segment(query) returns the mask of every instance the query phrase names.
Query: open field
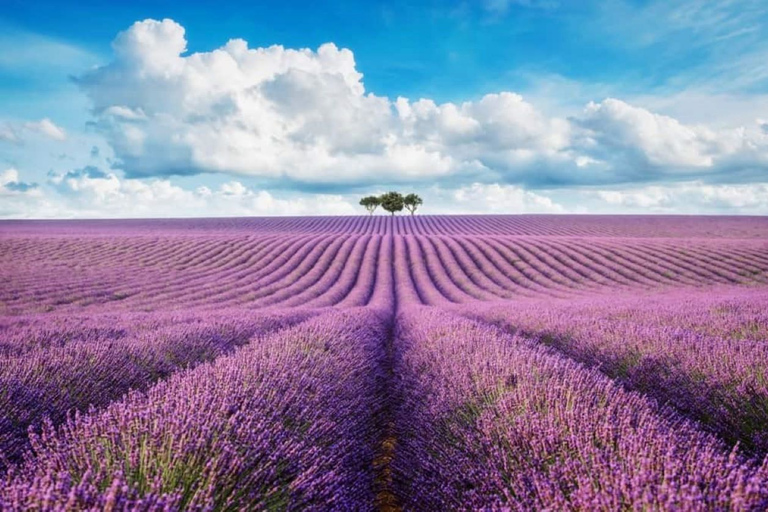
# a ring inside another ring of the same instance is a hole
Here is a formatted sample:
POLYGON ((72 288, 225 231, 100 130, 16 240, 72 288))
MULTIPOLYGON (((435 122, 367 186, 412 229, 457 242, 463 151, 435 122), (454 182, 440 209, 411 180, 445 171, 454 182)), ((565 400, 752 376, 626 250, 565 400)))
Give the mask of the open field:
POLYGON ((768 510, 768 218, 694 217, 507 216, 399 217, 376 216, 128 221, 7 221, 0 225, 0 509, 226 510, 230 509, 441 510, 453 509, 574 510, 768 510))

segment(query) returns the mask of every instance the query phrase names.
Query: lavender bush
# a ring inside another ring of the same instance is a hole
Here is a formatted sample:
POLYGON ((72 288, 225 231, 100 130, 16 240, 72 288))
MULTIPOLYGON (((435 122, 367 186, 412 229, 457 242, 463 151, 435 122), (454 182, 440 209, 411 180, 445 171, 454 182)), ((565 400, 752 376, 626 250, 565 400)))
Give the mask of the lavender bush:
POLYGON ((651 510, 755 511, 768 509, 768 220, 760 218, 504 216, 312 217, 308 218, 0 222, 0 510, 651 510))

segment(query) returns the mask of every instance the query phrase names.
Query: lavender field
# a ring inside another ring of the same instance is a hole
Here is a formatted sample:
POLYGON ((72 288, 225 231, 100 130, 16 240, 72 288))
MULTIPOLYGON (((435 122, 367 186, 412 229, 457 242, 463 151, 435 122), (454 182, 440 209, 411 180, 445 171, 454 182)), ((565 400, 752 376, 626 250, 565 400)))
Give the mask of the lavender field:
POLYGON ((0 227, 0 510, 7 510, 624 510, 768 510, 768 218, 587 216, 372 216, 223 219, 87 221, 2 221, 0 227))

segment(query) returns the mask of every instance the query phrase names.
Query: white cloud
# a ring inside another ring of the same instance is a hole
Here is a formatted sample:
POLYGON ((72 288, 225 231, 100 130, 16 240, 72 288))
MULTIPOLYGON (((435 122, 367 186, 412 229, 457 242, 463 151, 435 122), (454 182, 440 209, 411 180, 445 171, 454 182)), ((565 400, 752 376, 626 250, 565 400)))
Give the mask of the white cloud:
POLYGON ((749 214, 764 215, 768 213, 768 183, 729 185, 711 185, 698 182, 688 182, 678 184, 658 185, 620 190, 600 190, 592 194, 611 207, 620 211, 631 211, 645 213, 710 213, 749 214))
MULTIPOLYGON (((3 161, 30 171, 33 184, 3 173, 1 216, 168 216, 360 213, 356 198, 346 192, 379 187, 418 191, 426 199, 424 213, 544 213, 572 211, 767 212, 762 197, 768 164, 768 122, 760 119, 766 98, 691 91, 664 99, 650 96, 589 102, 582 110, 504 91, 463 102, 438 103, 431 99, 386 98, 366 91, 352 52, 329 43, 316 49, 252 48, 237 38, 210 52, 187 54, 184 28, 170 20, 135 23, 115 39, 113 61, 77 79, 92 105, 96 131, 68 133, 48 117, 38 120, 0 120, 0 143, 3 161), (338 195, 311 196, 299 190, 340 190, 338 195), (267 187, 276 183, 289 192, 273 194, 252 186, 267 187), (176 179, 173 175, 207 175, 203 178, 176 179), (208 179, 222 184, 215 187, 198 186, 208 179), (43 184, 48 168, 59 173, 43 184)), ((570 82, 545 95, 568 96, 570 82)), ((582 89, 576 96, 580 106, 588 98, 582 89)))
POLYGON ((18 122, 11 122, 7 121, 0 124, 0 141, 4 141, 18 144, 22 143, 31 136, 42 136, 49 139, 60 142, 67 140, 67 136, 66 131, 47 118, 44 118, 38 121, 18 122))
POLYGON ((326 215, 359 214, 358 208, 341 196, 331 194, 301 195, 297 197, 277 197, 268 191, 251 189, 237 181, 227 182, 214 189, 203 186, 190 190, 179 186, 166 179, 123 179, 112 173, 105 173, 94 168, 87 168, 77 171, 52 175, 46 188, 37 187, 21 190, 18 170, 10 169, 0 174, 0 192, 6 200, 13 195, 0 209, 0 216, 8 218, 113 218, 237 216, 326 215), (14 190, 7 190, 8 184, 15 184, 14 190))
MULTIPOLYGON (((174 183, 169 179, 124 179, 113 173, 87 167, 79 170, 50 176, 48 183, 41 185, 23 182, 17 169, 11 168, 0 173, 0 218, 115 218, 316 215, 361 215, 365 213, 357 202, 364 192, 353 194, 313 194, 295 193, 279 196, 264 190, 254 189, 237 180, 225 182, 215 187, 201 186, 186 188, 174 183)), ((618 188, 533 191, 514 185, 495 183, 474 183, 454 188, 437 186, 427 187, 417 191, 425 200, 420 214, 612 213, 680 213, 703 214, 768 214, 768 183, 732 185, 715 185, 694 181, 673 184, 618 188)), ((369 190, 377 195, 382 190, 369 190)))
POLYGON ((488 214, 492 213, 507 214, 532 213, 567 213, 566 208, 545 195, 529 191, 514 185, 474 183, 454 190, 433 189, 427 198, 426 208, 429 213, 477 213, 488 214))
POLYGON ((55 124, 47 117, 36 122, 28 122, 23 125, 27 130, 38 133, 57 141, 64 141, 67 137, 65 130, 55 124))
POLYGON ((114 39, 115 61, 79 79, 93 103, 99 126, 108 139, 129 176, 151 176, 219 172, 311 183, 358 183, 410 181, 475 172, 483 167, 482 160, 489 154, 493 160, 514 162, 527 152, 537 154, 537 161, 564 152, 569 140, 569 124, 566 120, 546 118, 516 93, 489 94, 477 102, 437 105, 430 100, 410 101, 402 97, 394 101, 366 92, 352 52, 329 43, 314 51, 286 49, 280 46, 250 49, 244 40, 233 40, 212 52, 184 55, 186 44, 183 27, 170 20, 147 20, 134 25, 114 39))
MULTIPOLYGON (((291 194, 281 197, 264 190, 255 190, 236 180, 223 183, 217 187, 199 186, 191 190, 175 184, 169 179, 124 179, 111 172, 104 172, 90 166, 63 174, 51 174, 45 186, 22 183, 17 169, 8 169, 0 174, 0 195, 3 199, 0 216, 6 218, 116 218, 317 215, 361 215, 366 212, 357 204, 362 193, 342 195, 338 194, 291 194)), ((476 183, 454 189, 432 186, 420 192, 426 202, 422 213, 563 213, 567 209, 546 196, 512 185, 476 183)), ((378 194, 384 190, 370 191, 378 194)))
POLYGON ((451 146, 470 145, 477 155, 483 154, 478 147, 488 150, 525 150, 558 152, 566 147, 569 141, 569 125, 565 120, 545 117, 518 94, 504 92, 497 94, 488 94, 477 102, 466 102, 459 106, 452 103, 437 105, 431 100, 424 99, 411 103, 406 99, 399 97, 395 104, 405 137, 433 143, 437 150, 451 151, 451 146))
POLYGON ((673 118, 652 113, 644 109, 632 106, 619 100, 609 98, 598 104, 592 102, 588 104, 580 122, 594 134, 596 143, 603 148, 611 151, 622 150, 635 150, 642 154, 650 164, 660 166, 685 167, 710 167, 713 161, 710 147, 715 135, 706 129, 686 126, 673 118))
POLYGON ((476 101, 438 104, 429 99, 385 98, 366 91, 352 52, 328 43, 314 51, 286 49, 281 46, 251 49, 238 38, 211 52, 187 54, 184 28, 172 20, 136 22, 114 40, 114 61, 78 79, 93 103, 98 129, 107 137, 119 165, 130 178, 215 173, 255 177, 266 180, 289 182, 294 188, 319 183, 338 186, 415 183, 439 179, 453 187, 466 182, 507 183, 536 188, 623 183, 647 183, 664 179, 752 181, 768 164, 768 134, 757 127, 712 128, 702 124, 693 125, 613 98, 589 103, 582 113, 568 118, 546 115, 520 95, 510 92, 488 94, 476 101))
POLYGON ((605 182, 644 182, 674 178, 742 182, 753 181, 768 165, 768 135, 757 126, 726 129, 714 129, 701 125, 687 125, 671 117, 657 114, 610 97, 600 103, 589 103, 581 116, 572 118, 573 122, 584 130, 574 144, 596 162, 604 164, 611 172, 605 182))

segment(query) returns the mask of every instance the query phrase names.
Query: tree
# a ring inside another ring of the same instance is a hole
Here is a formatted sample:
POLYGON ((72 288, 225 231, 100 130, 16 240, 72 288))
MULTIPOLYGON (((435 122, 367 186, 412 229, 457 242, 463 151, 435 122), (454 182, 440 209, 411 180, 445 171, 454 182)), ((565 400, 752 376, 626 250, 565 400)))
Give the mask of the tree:
POLYGON ((394 216, 396 211, 402 211, 404 205, 404 201, 403 196, 399 193, 394 191, 390 191, 380 196, 379 199, 381 205, 383 209, 389 212, 394 216))
POLYGON ((423 201, 417 194, 411 193, 404 197, 403 202, 405 208, 413 215, 419 206, 423 205, 423 201))
POLYGON ((372 216, 375 210, 381 203, 379 197, 373 196, 367 196, 360 200, 359 204, 365 207, 372 216))

